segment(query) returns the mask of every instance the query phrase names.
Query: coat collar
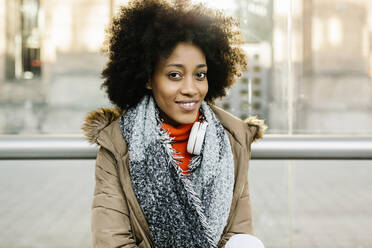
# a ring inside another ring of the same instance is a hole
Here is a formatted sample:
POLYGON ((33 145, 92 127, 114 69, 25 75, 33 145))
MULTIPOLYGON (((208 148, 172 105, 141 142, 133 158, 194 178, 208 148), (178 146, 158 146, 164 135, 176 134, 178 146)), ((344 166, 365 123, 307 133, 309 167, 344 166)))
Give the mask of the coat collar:
MULTIPOLYGON (((87 116, 83 125, 82 129, 85 136, 88 141, 93 144, 95 143, 101 145, 110 146, 115 150, 112 142, 107 142, 106 137, 121 137, 118 132, 119 129, 113 127, 119 125, 117 119, 125 112, 117 108, 103 108, 92 112, 87 116)), ((265 125, 263 120, 259 120, 256 116, 249 117, 243 121, 214 105, 210 105, 213 111, 221 122, 221 123, 230 134, 242 145, 246 143, 246 137, 247 131, 251 131, 252 126, 255 131, 252 135, 252 142, 262 138, 267 126, 265 125)))
POLYGON ((215 114, 227 131, 231 133, 236 140, 241 144, 244 144, 245 140, 244 139, 246 135, 247 129, 251 130, 251 126, 255 128, 255 132, 253 133, 252 141, 255 141, 262 138, 267 127, 264 123, 264 120, 257 119, 257 116, 252 116, 247 118, 243 121, 222 109, 214 105, 210 105, 215 114))

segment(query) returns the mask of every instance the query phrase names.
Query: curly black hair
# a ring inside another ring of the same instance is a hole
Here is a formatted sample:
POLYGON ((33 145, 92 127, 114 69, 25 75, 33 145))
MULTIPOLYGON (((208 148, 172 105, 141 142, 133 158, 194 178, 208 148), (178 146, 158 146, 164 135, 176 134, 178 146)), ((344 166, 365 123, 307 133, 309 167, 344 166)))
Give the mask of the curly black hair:
POLYGON ((187 3, 182 5, 172 4, 163 0, 133 0, 126 6, 121 7, 117 16, 113 18, 112 22, 107 30, 106 49, 109 61, 101 74, 104 80, 102 87, 106 89, 110 101, 121 109, 127 109, 137 104, 144 95, 152 93, 145 86, 153 76, 155 66, 159 59, 169 57, 176 45, 181 42, 189 42, 199 47, 205 55, 208 68, 208 81, 209 89, 205 98, 206 102, 213 102, 216 98, 225 96, 227 88, 232 85, 236 76, 240 76, 241 70, 247 67, 245 53, 238 45, 242 43, 237 21, 231 17, 225 16, 221 11, 208 8, 202 4, 191 5, 187 3))

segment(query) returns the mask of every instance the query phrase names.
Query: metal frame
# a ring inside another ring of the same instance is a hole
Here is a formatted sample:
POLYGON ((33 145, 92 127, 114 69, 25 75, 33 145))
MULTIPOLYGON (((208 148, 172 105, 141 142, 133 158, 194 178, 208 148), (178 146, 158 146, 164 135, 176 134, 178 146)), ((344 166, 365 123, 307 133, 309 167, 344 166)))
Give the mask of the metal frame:
MULTIPOLYGON (((266 135, 264 139, 252 144, 252 158, 255 159, 372 159, 372 137, 356 136, 325 136, 303 135, 266 135)), ((90 144, 80 135, 63 135, 59 136, 41 135, 30 136, 12 135, 0 135, 0 159, 95 159, 98 147, 90 144)))

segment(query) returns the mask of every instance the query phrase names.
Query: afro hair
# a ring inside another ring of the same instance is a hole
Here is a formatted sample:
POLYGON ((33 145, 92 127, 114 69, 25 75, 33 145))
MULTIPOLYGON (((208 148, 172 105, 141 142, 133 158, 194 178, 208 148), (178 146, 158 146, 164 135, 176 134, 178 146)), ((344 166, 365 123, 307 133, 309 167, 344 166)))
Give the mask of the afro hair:
POLYGON ((122 6, 107 30, 106 49, 108 56, 108 62, 102 73, 104 81, 102 86, 106 91, 111 102, 121 109, 125 110, 137 104, 144 95, 152 93, 145 87, 153 75, 155 67, 160 58, 168 58, 178 43, 183 42, 188 42, 199 47, 205 55, 208 68, 207 76, 209 89, 205 98, 206 102, 212 102, 217 98, 225 96, 227 90, 233 83, 236 76, 240 76, 241 70, 247 67, 245 54, 239 46, 242 42, 237 20, 226 16, 221 11, 211 9, 202 4, 193 5, 188 3, 181 5, 174 4, 161 0, 133 0, 126 6, 122 6))

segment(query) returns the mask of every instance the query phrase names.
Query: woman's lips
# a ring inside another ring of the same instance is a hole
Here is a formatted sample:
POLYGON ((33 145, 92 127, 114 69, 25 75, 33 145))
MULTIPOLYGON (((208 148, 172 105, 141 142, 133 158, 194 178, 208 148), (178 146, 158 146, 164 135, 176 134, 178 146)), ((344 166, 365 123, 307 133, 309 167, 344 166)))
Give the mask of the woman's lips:
POLYGON ((186 102, 176 102, 180 107, 183 110, 188 111, 192 111, 196 109, 197 105, 197 101, 191 101, 193 102, 188 101, 186 102))

